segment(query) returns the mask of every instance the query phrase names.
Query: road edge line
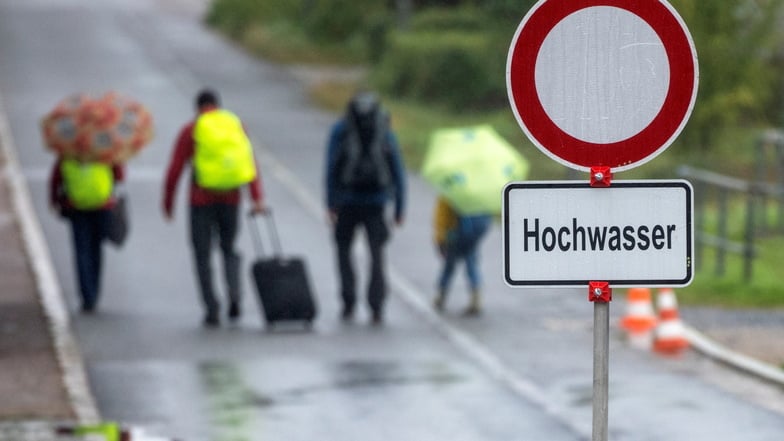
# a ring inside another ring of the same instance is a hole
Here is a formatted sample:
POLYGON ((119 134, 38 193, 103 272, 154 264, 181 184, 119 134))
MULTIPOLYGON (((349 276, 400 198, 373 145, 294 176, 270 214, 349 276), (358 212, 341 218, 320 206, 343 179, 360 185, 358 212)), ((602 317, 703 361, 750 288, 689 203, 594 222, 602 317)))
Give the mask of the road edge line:
POLYGON ((14 212, 21 233, 29 264, 33 273, 37 290, 44 313, 48 319, 54 347, 61 370, 64 384, 76 417, 81 422, 96 422, 100 419, 93 395, 90 390, 85 368, 80 348, 71 328, 68 310, 63 299, 62 290, 55 271, 50 251, 46 242, 41 225, 34 211, 29 190, 20 168, 16 154, 17 150, 10 128, 2 96, 0 94, 0 148, 6 159, 6 163, 3 169, 3 177, 9 185, 14 212))

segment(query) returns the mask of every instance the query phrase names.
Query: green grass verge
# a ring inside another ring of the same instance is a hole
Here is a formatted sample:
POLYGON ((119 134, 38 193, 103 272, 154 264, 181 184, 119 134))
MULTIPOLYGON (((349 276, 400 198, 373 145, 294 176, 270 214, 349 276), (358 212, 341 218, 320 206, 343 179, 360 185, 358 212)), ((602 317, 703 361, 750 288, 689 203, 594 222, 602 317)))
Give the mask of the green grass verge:
POLYGON ((753 260, 752 278, 748 283, 744 279, 744 259, 740 255, 727 253, 725 257, 725 270, 723 275, 717 275, 717 255, 715 249, 705 247, 701 261, 697 261, 697 269, 693 283, 689 286, 678 290, 678 299, 682 304, 709 305, 737 308, 784 308, 784 293, 780 263, 784 261, 784 238, 777 237, 759 241, 757 245, 757 258, 753 260))

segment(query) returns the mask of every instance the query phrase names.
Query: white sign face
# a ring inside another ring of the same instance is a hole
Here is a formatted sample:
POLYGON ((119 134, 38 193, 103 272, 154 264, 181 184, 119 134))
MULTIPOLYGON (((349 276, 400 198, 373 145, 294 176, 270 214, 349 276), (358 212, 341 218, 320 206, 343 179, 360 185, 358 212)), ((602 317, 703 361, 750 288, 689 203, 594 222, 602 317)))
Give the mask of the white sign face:
POLYGON ((648 23, 630 11, 616 7, 602 6, 582 9, 568 16, 556 25, 544 40, 538 55, 535 70, 536 88, 545 112, 558 127, 569 135, 587 142, 601 145, 619 142, 632 137, 649 126, 660 112, 669 89, 669 65, 665 48, 655 31, 648 23), (570 57, 563 54, 582 54, 570 57))
POLYGON ((504 190, 503 216, 505 280, 511 286, 534 287, 586 286, 592 281, 609 282, 611 287, 668 286, 684 286, 690 284, 693 273, 693 191, 689 182, 681 180, 667 181, 650 180, 646 181, 614 181, 609 188, 592 188, 588 183, 559 181, 511 183, 504 190))

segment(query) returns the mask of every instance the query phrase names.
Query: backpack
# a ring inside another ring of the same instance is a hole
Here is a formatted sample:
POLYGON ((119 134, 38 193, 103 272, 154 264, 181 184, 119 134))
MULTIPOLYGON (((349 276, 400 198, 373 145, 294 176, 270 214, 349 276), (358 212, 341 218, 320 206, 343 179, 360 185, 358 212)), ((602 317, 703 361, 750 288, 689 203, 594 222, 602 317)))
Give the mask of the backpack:
POLYGON ((338 161, 338 170, 337 175, 339 184, 344 188, 361 193, 374 193, 387 190, 392 180, 391 169, 389 163, 390 150, 387 140, 387 134, 389 126, 389 119, 387 114, 379 109, 372 114, 373 136, 368 141, 363 143, 360 134, 359 122, 349 116, 346 120, 346 130, 343 136, 340 154, 338 161))
POLYGON ((196 144, 193 161, 196 181, 199 186, 210 190, 223 191, 232 190, 250 182, 256 177, 256 170, 252 146, 242 126, 240 119, 228 110, 218 109, 200 115, 194 124, 193 137, 196 144))
POLYGON ((65 195, 73 207, 79 210, 92 210, 100 208, 108 202, 112 195, 114 180, 112 166, 97 162, 85 163, 69 158, 63 159, 60 166, 64 184, 65 195))

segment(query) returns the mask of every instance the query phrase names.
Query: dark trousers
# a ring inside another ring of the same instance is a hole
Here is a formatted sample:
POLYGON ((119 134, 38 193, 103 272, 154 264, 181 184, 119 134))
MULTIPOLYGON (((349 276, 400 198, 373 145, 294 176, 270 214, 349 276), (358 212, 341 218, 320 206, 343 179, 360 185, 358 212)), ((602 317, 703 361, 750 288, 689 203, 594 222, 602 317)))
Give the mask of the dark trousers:
POLYGON ((213 243, 213 237, 217 236, 218 243, 222 255, 225 280, 229 300, 233 303, 239 303, 241 294, 239 274, 241 259, 235 248, 235 242, 238 231, 238 216, 239 206, 231 204, 213 204, 204 206, 191 206, 190 210, 191 232, 191 238, 194 254, 197 276, 203 304, 208 314, 217 314, 220 306, 215 294, 213 283, 211 260, 211 254, 213 243))
POLYGON ((71 223, 76 267, 79 284, 79 288, 83 309, 90 310, 96 306, 99 297, 102 262, 102 243, 106 235, 109 219, 109 210, 81 211, 74 210, 68 214, 71 223))
POLYGON ((367 301, 372 311, 377 314, 381 314, 386 294, 386 285, 384 271, 383 247, 389 236, 389 231, 383 216, 383 206, 345 206, 338 210, 335 231, 341 287, 341 292, 344 308, 352 312, 356 301, 356 278, 351 257, 351 251, 356 229, 360 226, 364 227, 366 234, 370 251, 370 277, 367 292, 367 301))

